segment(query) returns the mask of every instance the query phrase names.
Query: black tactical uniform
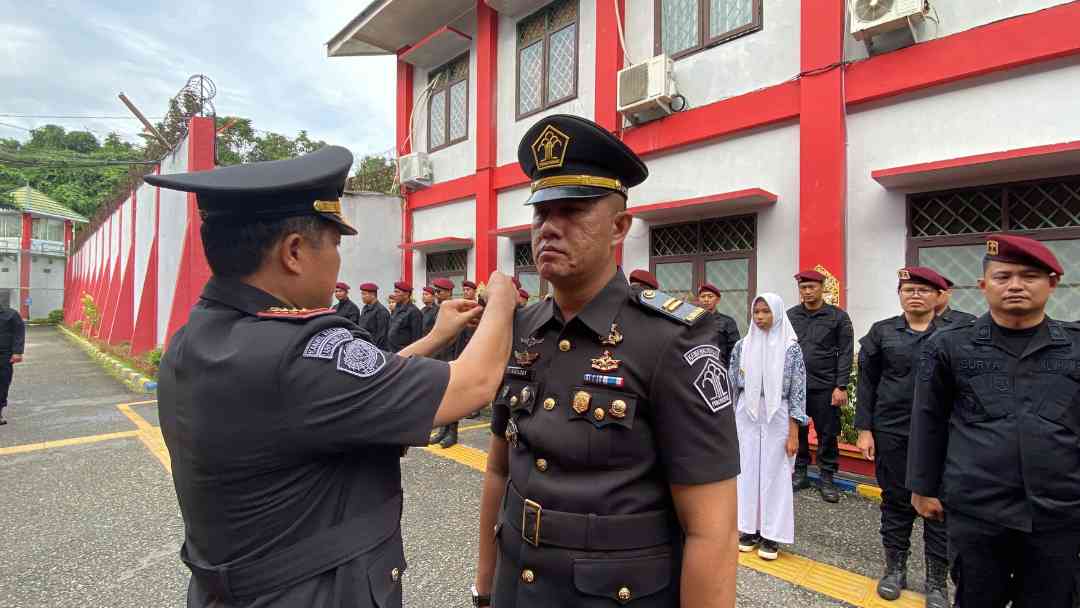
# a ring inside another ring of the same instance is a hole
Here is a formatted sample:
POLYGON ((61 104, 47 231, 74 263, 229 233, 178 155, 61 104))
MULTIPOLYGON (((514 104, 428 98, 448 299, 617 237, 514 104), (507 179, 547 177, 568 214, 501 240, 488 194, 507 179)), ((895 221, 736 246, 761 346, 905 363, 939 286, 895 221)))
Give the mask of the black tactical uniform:
POLYGON ((968 324, 974 322, 977 318, 976 316, 966 312, 953 309, 947 306, 937 317, 943 325, 968 324))
POLYGON ((720 355, 726 366, 730 361, 730 357, 735 345, 741 337, 737 323, 731 316, 718 312, 711 313, 718 332, 718 335, 715 343, 720 350, 720 355))
POLYGON ((11 361, 12 355, 22 355, 24 351, 25 337, 25 324, 18 311, 4 305, 0 305, 0 424, 7 424, 2 415, 3 409, 7 406, 9 389, 13 379, 14 365, 11 361))
MULTIPOLYGON (((271 295, 238 280, 215 277, 208 282, 186 325, 174 335, 160 365, 159 414, 186 531, 181 557, 192 571, 187 600, 188 608, 401 606, 401 576, 405 569, 400 526, 401 501, 400 446, 423 445, 450 378, 447 364, 420 357, 406 359, 382 351, 360 337, 361 331, 328 308, 315 310, 290 309, 271 295)), ((340 216, 337 201, 353 158, 344 148, 330 147, 298 159, 229 167, 195 174, 147 176, 147 183, 195 192, 207 221, 242 221, 257 210, 271 217, 318 215, 339 224, 344 234, 356 234, 340 216)))
POLYGON ((411 302, 397 303, 391 315, 388 334, 389 350, 397 352, 421 338, 423 334, 423 324, 421 311, 411 302))
POLYGON ((360 310, 355 303, 346 297, 344 300, 340 300, 334 303, 333 307, 336 313, 354 323, 359 325, 360 319, 360 310))
POLYGON ((422 331, 423 335, 427 335, 434 328, 438 313, 439 307, 435 304, 425 305, 421 310, 422 318, 422 331))
MULTIPOLYGON (((807 381, 807 413, 813 420, 818 442, 817 462, 823 477, 831 478, 838 469, 840 422, 840 408, 831 405, 833 390, 839 388, 846 391, 853 363, 854 339, 852 324, 847 313, 834 305, 824 303, 819 309, 812 311, 801 304, 791 307, 786 313, 798 336, 806 365, 807 381)), ((808 426, 799 426, 799 448, 795 470, 804 472, 810 462, 808 426)))
MULTIPOLYGON (((498 608, 564 608, 626 604, 642 608, 679 606, 684 537, 671 498, 670 484, 703 484, 735 478, 739 471, 738 443, 725 366, 716 343, 715 325, 707 320, 705 311, 654 290, 634 292, 620 270, 573 319, 566 321, 553 297, 516 311, 513 353, 493 407, 492 431, 509 442, 509 478, 496 532, 497 558, 491 605, 498 608)), ((544 118, 527 132, 517 153, 523 169, 534 179, 530 204, 573 198, 594 198, 637 185, 648 175, 644 164, 621 142, 589 120, 561 115, 544 118)))
POLYGON ((376 299, 373 303, 364 305, 360 315, 360 319, 357 324, 370 335, 374 344, 382 350, 392 351, 388 341, 388 337, 391 317, 390 313, 382 303, 376 299))

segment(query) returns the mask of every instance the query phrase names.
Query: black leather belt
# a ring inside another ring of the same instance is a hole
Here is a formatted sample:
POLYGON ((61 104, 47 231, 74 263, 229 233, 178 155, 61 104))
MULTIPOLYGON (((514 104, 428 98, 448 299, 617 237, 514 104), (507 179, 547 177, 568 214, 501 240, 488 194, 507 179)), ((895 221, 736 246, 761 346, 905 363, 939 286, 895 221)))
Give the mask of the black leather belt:
POLYGON ((230 603, 236 603, 239 598, 251 598, 287 588, 348 562, 376 548, 393 535, 399 528, 403 496, 399 494, 371 511, 358 515, 329 528, 320 531, 294 544, 255 559, 240 558, 222 565, 211 565, 191 557, 186 540, 181 550, 181 557, 201 586, 218 598, 230 603))
POLYGON ((584 514, 556 511, 544 508, 538 502, 522 497, 512 483, 508 483, 501 513, 501 522, 519 532, 523 540, 534 546, 545 545, 584 551, 611 551, 640 549, 669 543, 676 534, 677 524, 673 513, 667 510, 646 512, 626 515, 608 515, 584 514))

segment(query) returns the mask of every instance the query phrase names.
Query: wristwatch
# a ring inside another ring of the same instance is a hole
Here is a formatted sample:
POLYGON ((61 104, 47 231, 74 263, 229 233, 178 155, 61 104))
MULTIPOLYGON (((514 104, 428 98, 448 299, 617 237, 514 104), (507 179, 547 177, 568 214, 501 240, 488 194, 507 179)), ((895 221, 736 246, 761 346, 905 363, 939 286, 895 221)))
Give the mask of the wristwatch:
POLYGON ((475 584, 470 587, 472 598, 472 605, 476 608, 482 608, 490 606, 491 602, 490 595, 480 595, 477 590, 475 584))

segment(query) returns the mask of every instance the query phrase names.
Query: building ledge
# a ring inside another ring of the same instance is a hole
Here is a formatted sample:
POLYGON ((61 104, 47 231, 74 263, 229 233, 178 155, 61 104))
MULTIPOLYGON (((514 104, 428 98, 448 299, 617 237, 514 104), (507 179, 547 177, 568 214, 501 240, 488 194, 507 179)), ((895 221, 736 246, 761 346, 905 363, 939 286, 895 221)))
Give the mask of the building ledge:
POLYGON ((653 222, 687 221, 712 217, 720 214, 757 209, 774 204, 778 199, 777 195, 759 188, 748 189, 693 198, 636 206, 628 209, 628 213, 634 217, 653 222))
POLYGON ((872 171, 871 177, 886 189, 910 191, 960 187, 986 183, 1038 178, 1075 172, 1080 164, 1080 140, 1062 143, 1022 148, 889 168, 872 171))
POLYGON ((333 37, 327 43, 327 55, 333 57, 394 54, 416 43, 436 30, 453 22, 475 6, 475 0, 374 0, 333 37))
POLYGON ((470 48, 472 38, 466 34, 448 26, 443 26, 428 35, 399 56, 401 60, 414 66, 429 70, 444 64, 465 52, 470 48))
POLYGON ((399 248, 410 250, 422 251, 428 253, 460 249, 467 249, 473 246, 473 239, 457 237, 445 237, 441 238, 422 241, 400 243, 399 248))
POLYGON ((517 225, 503 227, 496 230, 492 231, 496 236, 514 239, 530 236, 531 230, 531 224, 523 224, 517 225))

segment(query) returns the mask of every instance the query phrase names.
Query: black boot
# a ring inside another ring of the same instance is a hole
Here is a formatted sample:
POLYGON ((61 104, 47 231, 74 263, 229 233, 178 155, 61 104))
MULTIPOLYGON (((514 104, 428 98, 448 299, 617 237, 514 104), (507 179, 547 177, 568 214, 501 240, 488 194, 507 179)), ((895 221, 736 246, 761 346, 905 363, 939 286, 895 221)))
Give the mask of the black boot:
POLYGON ((793 491, 797 492, 803 489, 809 488, 811 485, 810 481, 807 475, 807 471, 805 467, 796 467, 792 479, 793 491))
POLYGON ((441 442, 446 436, 448 432, 448 426, 443 426, 441 427, 437 427, 429 437, 429 445, 437 444, 441 442))
POLYGON ((446 435, 438 443, 440 448, 446 449, 458 443, 458 423, 453 423, 448 426, 446 435))
POLYGON ((886 564, 884 576, 878 581, 877 592, 880 597, 887 600, 896 600, 907 585, 907 566, 908 552, 891 549, 885 549, 886 564))
POLYGON ((942 560, 926 556, 926 575, 925 604, 926 608, 950 608, 947 582, 948 570, 948 563, 942 560))
POLYGON ((833 473, 830 471, 822 471, 819 484, 819 491, 823 500, 829 503, 838 503, 840 498, 838 489, 833 480, 833 473))

